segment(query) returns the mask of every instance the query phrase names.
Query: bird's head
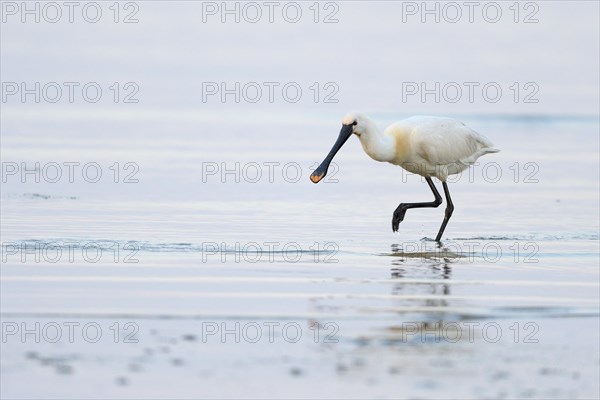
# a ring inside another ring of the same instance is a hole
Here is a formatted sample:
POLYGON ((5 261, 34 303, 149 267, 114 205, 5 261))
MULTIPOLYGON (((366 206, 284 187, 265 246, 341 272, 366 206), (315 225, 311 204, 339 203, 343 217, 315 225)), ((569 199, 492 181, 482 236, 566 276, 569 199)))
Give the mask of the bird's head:
POLYGON ((343 117, 342 122, 342 126, 352 126, 352 133, 359 137, 363 134, 366 133, 366 129, 370 120, 364 114, 357 112, 350 112, 343 117))
POLYGON ((365 134, 368 121, 368 118, 362 114, 357 112, 351 112, 346 114, 342 120, 342 127, 340 132, 338 138, 327 156, 315 171, 311 174, 310 178, 313 183, 317 183, 325 177, 329 166, 334 157, 340 149, 352 134, 355 134, 360 137, 361 135, 365 134))

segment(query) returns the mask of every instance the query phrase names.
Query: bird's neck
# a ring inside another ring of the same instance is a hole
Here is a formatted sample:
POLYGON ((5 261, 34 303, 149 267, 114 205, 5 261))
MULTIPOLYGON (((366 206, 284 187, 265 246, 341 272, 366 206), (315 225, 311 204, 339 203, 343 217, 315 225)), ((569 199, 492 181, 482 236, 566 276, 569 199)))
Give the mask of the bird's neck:
POLYGON ((359 138, 364 151, 373 159, 377 161, 388 162, 393 160, 395 157, 395 146, 393 138, 386 135, 381 132, 373 121, 369 121, 364 132, 359 138))

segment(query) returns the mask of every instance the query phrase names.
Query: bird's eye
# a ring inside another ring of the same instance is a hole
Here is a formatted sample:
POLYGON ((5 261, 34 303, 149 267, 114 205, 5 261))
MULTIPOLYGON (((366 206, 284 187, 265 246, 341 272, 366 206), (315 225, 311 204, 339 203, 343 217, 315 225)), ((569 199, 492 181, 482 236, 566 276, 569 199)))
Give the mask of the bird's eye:
POLYGON ((357 121, 355 121, 351 124, 355 126, 356 124, 357 126, 357 121))

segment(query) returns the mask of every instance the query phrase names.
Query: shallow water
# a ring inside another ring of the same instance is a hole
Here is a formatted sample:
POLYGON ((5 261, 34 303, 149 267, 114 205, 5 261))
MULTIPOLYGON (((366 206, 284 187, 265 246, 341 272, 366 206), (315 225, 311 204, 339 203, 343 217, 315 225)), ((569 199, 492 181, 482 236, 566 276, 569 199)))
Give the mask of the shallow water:
POLYGON ((1 205, 2 262, 0 288, 2 329, 1 398, 28 398, 596 398, 600 395, 599 293, 599 125, 597 112, 597 58, 597 26, 589 23, 598 14, 595 2, 573 11, 562 2, 544 3, 544 24, 528 26, 467 24, 426 26, 406 24, 394 30, 396 3, 341 2, 343 19, 334 26, 285 25, 274 39, 268 24, 223 26, 197 24, 194 1, 166 7, 160 2, 142 2, 146 26, 78 25, 75 36, 67 25, 3 25, 2 80, 40 79, 109 81, 135 79, 144 90, 141 104, 3 104, 1 127, 3 174, 1 205), (391 233, 391 214, 400 202, 428 201, 432 196, 422 179, 391 165, 371 161, 354 137, 343 147, 324 182, 314 186, 307 177, 333 144, 345 108, 364 108, 383 127, 400 118, 422 112, 454 116, 492 140, 501 153, 483 156, 478 164, 449 183, 455 209, 440 246, 433 240, 444 215, 444 208, 409 210, 397 233, 391 233), (448 80, 499 80, 503 85, 539 77, 541 103, 401 104, 392 89, 402 80, 442 79, 435 54, 461 60, 470 55, 436 39, 449 36, 480 56, 448 80), (202 104, 197 92, 199 80, 298 80, 303 85, 335 79, 340 86, 340 103, 202 104), (384 59, 370 70, 353 64, 339 69, 339 60, 360 48, 365 58, 384 59), (424 56, 424 63, 404 63, 400 72, 383 48, 424 56), (41 33, 51 38, 39 66, 28 61, 41 33), (568 35, 553 28, 568 15, 574 20, 568 35), (515 46, 514 37, 528 37, 540 46, 515 46), (579 63, 578 73, 562 73, 568 60, 579 63), (54 163, 58 164, 62 178, 52 182, 54 163), (72 183, 65 162, 75 162, 72 183), (22 164, 39 171, 21 175, 22 164), (88 47, 86 34, 97 39, 88 47), (557 47, 567 56, 556 59, 557 47), (512 60, 511 68, 497 60, 512 60), (69 46, 87 51, 67 52, 69 46))
MULTIPOLYGON (((403 179, 397 167, 369 162, 354 140, 339 158, 338 182, 314 186, 307 178, 313 154, 282 146, 277 160, 297 160, 305 177, 296 183, 278 180, 255 183, 202 179, 184 171, 199 168, 192 161, 162 162, 180 158, 179 144, 200 152, 199 161, 219 145, 172 135, 157 160, 140 161, 139 184, 78 182, 66 185, 6 183, 2 201, 3 264, 2 269, 2 318, 7 336, 3 351, 3 396, 34 397, 43 391, 56 398, 88 396, 91 384, 100 396, 142 397, 261 397, 298 396, 396 397, 400 390, 403 397, 584 397, 597 394, 598 354, 598 161, 581 155, 598 144, 596 122, 585 120, 528 122, 517 118, 492 119, 474 118, 471 123, 491 135, 508 125, 512 134, 497 136, 502 153, 486 158, 510 173, 513 162, 536 162, 536 183, 515 182, 507 173, 495 184, 475 175, 450 185, 456 208, 441 247, 431 240, 443 215, 443 209, 409 211, 397 234, 391 233, 390 215, 399 201, 429 198, 425 184, 412 175, 403 179), (573 129, 570 169, 581 172, 576 180, 566 175, 548 152, 525 159, 520 138, 539 130, 546 136, 573 129), (36 376, 37 386, 24 387, 18 382, 36 376), (52 343, 56 323, 60 328, 60 341, 52 343), (22 337, 24 329, 38 331, 40 344, 33 333, 22 337), (74 324, 73 343, 69 343, 69 322, 74 324), (164 187, 164 192, 147 195, 154 187, 164 187), (102 332, 98 343, 91 343, 96 331, 102 332)), ((89 145, 87 137, 66 142, 85 159, 89 145)), ((4 137, 4 154, 22 151, 18 138, 4 137)), ((255 135, 238 138, 237 147, 252 146, 255 135)), ((128 160, 148 150, 139 145, 128 160)), ((272 161, 265 155, 253 158, 259 163, 272 161)))

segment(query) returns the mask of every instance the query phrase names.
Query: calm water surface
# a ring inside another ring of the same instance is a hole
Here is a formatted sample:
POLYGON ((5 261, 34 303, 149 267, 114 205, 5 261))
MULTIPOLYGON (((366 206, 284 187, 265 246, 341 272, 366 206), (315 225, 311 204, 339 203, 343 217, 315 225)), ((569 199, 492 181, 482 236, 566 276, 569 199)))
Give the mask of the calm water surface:
MULTIPOLYGON (((555 1, 522 4, 517 24, 510 3, 504 4, 501 22, 468 21, 465 7, 461 22, 422 22, 419 14, 402 23, 404 2, 331 2, 338 23, 314 23, 313 2, 302 2, 304 19, 297 23, 277 21, 222 23, 218 15, 202 21, 203 2, 136 1, 138 23, 114 23, 112 2, 101 2, 105 18, 98 22, 22 23, 18 15, 1 25, 1 82, 80 82, 97 82, 105 91, 101 101, 22 102, 17 94, 2 102, 0 148, 2 162, 0 306, 2 325, 0 398, 35 398, 599 398, 599 242, 598 3, 555 1), (308 176, 329 150, 339 132, 341 116, 352 109, 364 111, 382 127, 416 113, 456 117, 489 138, 502 152, 487 156, 449 185, 456 208, 440 247, 433 241, 443 217, 444 207, 409 211, 397 234, 391 232, 391 215, 400 202, 430 201, 433 197, 423 180, 391 165, 371 161, 354 137, 341 150, 326 180, 314 186, 308 176), (221 102, 219 96, 203 99, 202 82, 261 82, 298 83, 305 94, 300 101, 221 102), (446 83, 453 82, 496 83, 504 90, 499 102, 484 101, 478 89, 475 101, 423 101, 419 95, 404 100, 401 89, 406 82, 446 83), (137 103, 114 102, 111 85, 138 84, 137 103), (524 102, 525 84, 534 82, 536 102, 524 102), (335 102, 324 102, 326 83, 335 83, 335 102), (536 6, 538 23, 520 23, 536 6), (22 163, 33 172, 21 176, 22 163), (314 101, 315 82, 320 98, 314 101)), ((333 10, 320 3, 320 20, 333 10)), ((121 17, 132 11, 121 2, 121 17)))
MULTIPOLYGON (((57 138, 9 135, 3 137, 2 159, 95 162, 110 178, 91 184, 76 176, 75 182, 43 183, 7 181, 2 193, 2 319, 5 324, 33 329, 40 323, 40 343, 9 334, 3 347, 3 397, 29 397, 48 392, 53 397, 80 397, 93 387, 99 396, 238 397, 248 393, 264 398, 293 393, 300 397, 589 397, 598 394, 598 201, 598 123, 593 119, 545 119, 463 116, 463 120, 492 139, 503 152, 480 159, 482 163, 450 185, 456 209, 441 246, 432 241, 443 216, 443 209, 410 211, 397 234, 391 233, 390 216, 399 202, 427 200, 431 195, 419 177, 404 174, 398 167, 369 160, 353 137, 336 160, 338 168, 332 182, 313 185, 308 179, 311 166, 325 154, 336 134, 334 123, 326 133, 309 126, 295 128, 305 134, 283 137, 280 130, 253 127, 240 136, 217 130, 210 141, 185 131, 167 134, 161 144, 145 141, 141 134, 117 135, 106 132, 94 137, 65 134, 57 138), (137 183, 114 183, 110 161, 135 162, 137 183), (56 323, 63 328, 57 344, 49 341, 56 323), (89 322, 102 333, 96 344, 93 331, 81 331, 89 322), (240 177, 221 173, 224 166, 233 170, 240 163, 240 177), (256 181, 252 163, 261 166, 262 178, 256 181), (78 323, 69 344, 68 323, 78 323), (35 386, 22 387, 24 377, 38 381, 35 386), (271 178, 264 163, 275 162, 271 178), (472 382, 456 387, 456 378, 472 382)), ((383 114, 382 125, 394 118, 383 114)))

